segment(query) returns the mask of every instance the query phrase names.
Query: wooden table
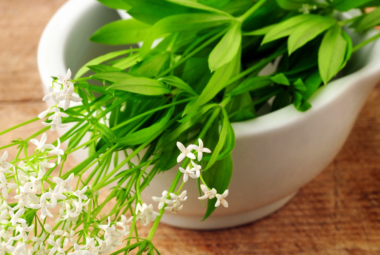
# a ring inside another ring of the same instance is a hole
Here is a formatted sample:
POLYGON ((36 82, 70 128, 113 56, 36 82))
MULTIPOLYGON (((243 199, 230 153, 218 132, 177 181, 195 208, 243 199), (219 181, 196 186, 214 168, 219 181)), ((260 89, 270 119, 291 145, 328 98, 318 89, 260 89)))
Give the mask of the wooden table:
MULTIPOLYGON (((240 227, 221 231, 195 231, 183 230, 161 225, 154 239, 155 244, 163 254, 197 254, 201 255, 216 254, 334 254, 380 254, 380 84, 372 92, 364 107, 348 140, 337 157, 322 174, 304 187, 299 192, 283 209, 260 221, 240 227)), ((32 118, 45 109, 45 103, 41 101, 42 95, 41 84, 37 68, 36 57, 38 41, 44 27, 52 15, 66 1, 62 0, 0 0, 0 130, 32 118)), ((0 138, 0 146, 14 139, 27 136, 41 128, 41 123, 36 123, 0 138)), ((70 158, 67 167, 74 166, 75 162, 70 158)), ((143 230, 142 235, 146 234, 148 230, 143 230)))

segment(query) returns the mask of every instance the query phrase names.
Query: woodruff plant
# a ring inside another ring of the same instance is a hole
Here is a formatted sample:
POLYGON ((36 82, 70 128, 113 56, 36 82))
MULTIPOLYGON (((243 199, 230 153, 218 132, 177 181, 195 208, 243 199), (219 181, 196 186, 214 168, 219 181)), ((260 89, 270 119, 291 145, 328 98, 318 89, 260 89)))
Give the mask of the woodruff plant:
POLYGON ((290 104, 300 111, 305 111, 312 107, 308 100, 322 84, 327 84, 346 64, 352 53, 378 38, 377 34, 354 46, 346 30, 361 33, 380 23, 380 7, 366 14, 365 8, 380 5, 378 0, 258 0, 98 0, 109 7, 126 10, 133 18, 113 22, 99 29, 90 39, 95 42, 115 45, 143 43, 141 48, 134 47, 106 54, 90 61, 77 71, 72 80, 70 68, 65 76, 53 77, 49 93, 43 100, 53 100, 56 104, 35 118, 0 132, 3 135, 17 128, 42 119, 45 127, 28 138, 15 140, 10 144, 2 146, 1 150, 14 146, 18 148, 16 155, 10 159, 6 150, 0 160, 0 181, 2 189, 0 223, 0 254, 126 254, 135 248, 137 253, 160 254, 151 242, 164 211, 176 213, 186 205, 187 194, 183 184, 198 185, 201 199, 207 199, 207 209, 203 220, 207 219, 220 204, 227 208, 228 187, 233 169, 231 154, 234 147, 234 133, 231 123, 255 118, 259 110, 266 108, 275 111, 290 104), (159 204, 157 213, 150 201, 142 201, 141 193, 157 173, 172 169, 178 162, 182 163, 173 182, 160 196, 151 199, 159 204), (63 171, 67 156, 84 147, 89 149, 89 156, 69 171, 63 171), (46 131, 69 126, 70 130, 49 145, 46 131), (337 13, 359 8, 359 15, 346 20, 339 20, 337 13), (258 76, 261 69, 279 59, 276 71, 270 75, 258 76), (153 223, 148 237, 138 236, 138 225, 146 226, 153 223), (101 201, 99 194, 107 185, 113 185, 108 196, 101 201), (113 199, 117 202, 107 211, 104 207, 113 199), (66 140, 68 145, 65 151, 59 147, 66 140), (30 145, 35 149, 33 154, 27 153, 30 145), (126 156, 122 159, 118 159, 121 151, 126 156), (138 158, 138 163, 131 162, 132 158, 138 158), (95 81, 101 81, 102 86, 96 85, 95 81), (127 164, 128 170, 121 170, 127 164), (56 219, 50 224, 49 218, 56 219), (151 47, 156 40, 157 46, 151 47))

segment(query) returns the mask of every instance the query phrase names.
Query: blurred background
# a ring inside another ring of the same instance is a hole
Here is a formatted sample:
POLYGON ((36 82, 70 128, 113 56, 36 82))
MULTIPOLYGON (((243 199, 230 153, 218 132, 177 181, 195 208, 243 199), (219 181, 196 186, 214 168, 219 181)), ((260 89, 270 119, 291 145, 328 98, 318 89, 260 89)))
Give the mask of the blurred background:
MULTIPOLYGON (((318 177, 301 189, 294 199, 279 211, 257 222, 236 228, 218 231, 192 231, 178 229, 162 225, 158 229, 154 242, 162 254, 197 254, 201 255, 216 254, 356 254, 380 254, 380 83, 371 93, 348 140, 335 160, 318 177)), ((49 20, 66 0, 0 0, 0 130, 5 129, 35 117, 46 108, 45 103, 40 100, 43 96, 36 58, 38 42, 44 28, 49 20)), ((38 122, 0 137, 0 146, 20 137, 25 137, 41 128, 41 123, 38 122)), ((70 157, 65 166, 68 170, 77 163, 70 157)), ((57 134, 50 132, 49 139, 57 138, 57 134)), ((141 229, 141 235, 146 235, 149 229, 141 229)), ((14 151, 10 151, 11 157, 14 151)))

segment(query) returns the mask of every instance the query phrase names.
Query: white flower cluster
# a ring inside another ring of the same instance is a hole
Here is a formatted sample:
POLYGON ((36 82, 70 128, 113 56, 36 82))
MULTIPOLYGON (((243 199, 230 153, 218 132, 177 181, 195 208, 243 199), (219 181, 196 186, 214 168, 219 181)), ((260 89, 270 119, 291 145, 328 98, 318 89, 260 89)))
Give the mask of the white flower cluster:
MULTIPOLYGON (((180 167, 179 169, 183 174, 183 183, 186 183, 190 177, 196 179, 200 177, 201 173, 202 166, 197 164, 193 161, 196 157, 193 152, 197 153, 197 160, 200 162, 202 159, 204 153, 212 153, 209 149, 204 147, 202 139, 198 139, 198 145, 191 144, 186 148, 181 142, 177 142, 177 146, 181 153, 177 158, 177 162, 179 163, 187 157, 187 158, 191 159, 191 163, 187 165, 186 169, 180 167)), ((166 203, 170 206, 165 207, 165 210, 170 211, 173 213, 176 213, 183 208, 183 203, 187 198, 187 190, 184 191, 179 195, 170 192, 170 199, 169 199, 167 190, 163 191, 163 192, 161 197, 151 197, 154 201, 159 203, 158 208, 159 210, 163 208, 166 203)), ((201 184, 201 188, 204 193, 204 196, 197 198, 202 200, 205 199, 212 199, 216 197, 217 201, 214 207, 218 207, 221 203, 224 207, 228 207, 228 204, 225 198, 228 196, 228 190, 225 190, 223 194, 217 194, 217 192, 214 188, 210 189, 204 184, 201 184)))
POLYGON ((298 9, 299 12, 305 14, 310 14, 310 10, 316 10, 317 8, 317 6, 316 5, 302 4, 301 8, 298 9))
POLYGON ((98 234, 92 237, 86 237, 85 245, 80 246, 75 239, 78 234, 75 230, 77 223, 86 211, 86 207, 91 200, 87 195, 92 193, 87 191, 87 186, 74 190, 74 174, 70 174, 68 178, 52 177, 52 182, 46 174, 47 169, 56 167, 59 163, 60 157, 64 152, 60 148, 46 143, 48 136, 44 133, 40 141, 34 139, 29 142, 37 146, 34 154, 27 158, 27 162, 21 161, 16 165, 7 162, 8 152, 4 153, 0 159, 0 184, 2 192, 0 198, 1 202, 0 209, 0 254, 7 254, 30 255, 35 254, 40 255, 44 254, 92 255, 104 255, 112 252, 130 232, 129 224, 133 218, 128 219, 122 214, 120 222, 112 223, 109 216, 107 225, 98 225, 94 228, 98 234), (12 189, 17 193, 10 199, 18 201, 17 203, 8 203, 7 198, 12 189), (55 227, 45 224, 47 217, 55 218, 55 227), (58 157, 55 163, 48 162, 50 153, 58 157), (53 215, 53 210, 59 206, 59 212, 53 215), (29 239, 29 232, 34 232, 34 236, 29 239), (49 190, 44 188, 44 184, 49 184, 49 190), (39 216, 41 220, 37 220, 37 211, 40 211, 39 216), (38 235, 37 229, 42 229, 38 235), (73 248, 72 252, 66 252, 73 248))
MULTIPOLYGON (((47 143, 48 137, 44 132, 39 140, 31 139, 30 143, 36 146, 34 154, 28 157, 25 147, 25 158, 19 158, 20 152, 13 161, 8 162, 8 154, 7 150, 0 158, 0 255, 8 254, 19 255, 54 255, 104 255, 112 253, 122 242, 124 238, 130 234, 130 223, 133 218, 127 219, 123 214, 119 217, 121 221, 112 222, 109 216, 107 225, 101 225, 100 220, 91 218, 88 206, 94 196, 98 195, 99 191, 89 191, 86 185, 78 189, 80 181, 75 184, 75 177, 72 172, 66 179, 60 176, 52 177, 51 174, 54 168, 62 161, 61 157, 65 155, 64 151, 60 148, 61 143, 58 138, 56 146, 47 143), (87 226, 83 225, 85 216, 91 219, 91 233, 87 226), (52 217, 51 222, 55 222, 54 228, 45 222, 52 217), (78 229, 79 225, 88 229, 78 229), (29 238, 29 233, 33 233, 33 237, 29 238)), ((73 95, 74 86, 69 80, 71 75, 70 68, 65 77, 57 76, 62 89, 56 92, 53 86, 49 89, 50 93, 42 100, 54 99, 56 105, 41 113, 38 118, 45 118, 50 111, 55 113, 48 118, 52 122, 43 124, 51 126, 51 131, 59 127, 63 127, 61 117, 69 116, 61 112, 57 105, 60 101, 64 101, 64 110, 68 109, 71 101, 80 102, 80 98, 73 95)), ((144 220, 148 220, 152 217, 146 209, 140 216, 144 220)))
POLYGON ((54 83, 49 89, 49 93, 41 100, 46 101, 52 99, 55 103, 55 105, 42 112, 37 116, 41 119, 45 118, 51 111, 55 113, 47 119, 52 121, 48 123, 46 122, 41 122, 47 126, 51 126, 51 130, 53 131, 57 128, 62 128, 67 125, 62 124, 62 117, 68 117, 69 115, 60 111, 58 104, 63 100, 63 109, 66 110, 70 107, 70 101, 76 102, 80 102, 82 99, 73 94, 74 92, 74 86, 72 82, 70 82, 71 72, 69 68, 66 75, 67 76, 58 75, 57 78, 58 78, 59 90, 55 90, 54 83))

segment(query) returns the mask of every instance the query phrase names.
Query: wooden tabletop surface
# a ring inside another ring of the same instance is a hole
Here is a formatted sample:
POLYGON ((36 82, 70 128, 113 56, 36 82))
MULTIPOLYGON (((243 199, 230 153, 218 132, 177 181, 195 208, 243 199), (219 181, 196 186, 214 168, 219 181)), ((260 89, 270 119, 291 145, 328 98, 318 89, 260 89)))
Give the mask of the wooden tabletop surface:
MULTIPOLYGON (((318 177, 302 188, 299 192, 287 205, 277 212, 257 222, 231 229, 218 231, 194 231, 177 229, 161 224, 154 240, 157 247, 163 254, 197 254, 202 255, 219 254, 285 254, 380 254, 380 83, 371 93, 346 143, 337 157, 318 177)), ((42 95, 41 83, 38 71, 36 58, 38 41, 45 25, 57 9, 63 4, 66 0, 0 0, 0 131, 26 120, 33 118, 45 109, 45 103, 41 101, 42 95)), ((18 130, 0 138, 0 146, 20 137, 25 137, 41 128, 41 124, 37 122, 25 128, 18 130)), ((74 160, 70 159, 67 167, 75 166, 74 160)), ((147 229, 142 231, 142 235, 147 234, 147 229)))

